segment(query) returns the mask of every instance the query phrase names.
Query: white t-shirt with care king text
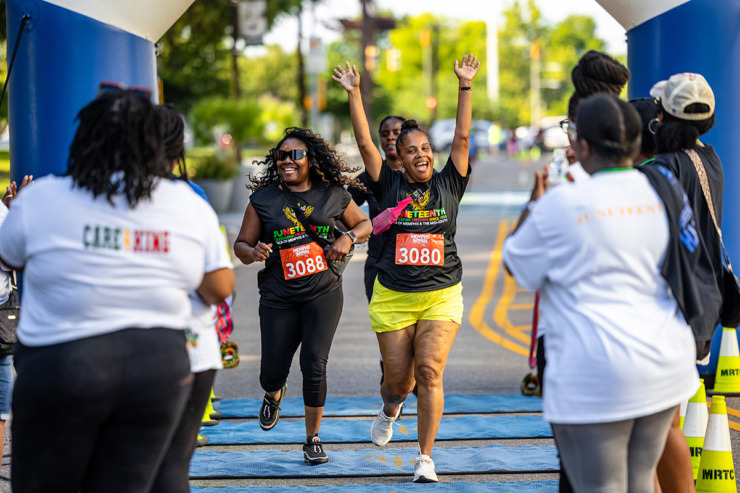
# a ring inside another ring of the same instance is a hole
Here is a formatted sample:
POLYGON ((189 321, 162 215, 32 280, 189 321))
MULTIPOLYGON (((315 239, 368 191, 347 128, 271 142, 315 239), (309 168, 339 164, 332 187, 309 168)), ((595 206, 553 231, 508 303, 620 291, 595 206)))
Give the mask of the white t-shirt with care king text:
POLYGON ((132 210, 123 196, 115 196, 113 207, 103 195, 94 199, 91 193, 73 186, 72 178, 48 176, 40 179, 24 189, 13 202, 10 212, 0 230, 0 258, 15 267, 24 267, 23 312, 18 329, 18 338, 26 346, 50 345, 113 332, 120 329, 161 327, 186 329, 192 309, 187 294, 199 286, 205 273, 232 267, 215 212, 183 182, 164 179, 159 180, 149 200, 142 200, 132 210))
POLYGON ((504 245, 503 259, 520 286, 533 290, 547 286, 548 307, 543 405, 545 419, 552 423, 566 424, 611 422, 649 415, 677 405, 694 394, 698 386, 693 335, 660 272, 669 237, 668 223, 660 199, 644 176, 637 170, 597 173, 583 183, 564 183, 550 190, 536 203, 530 215, 504 245))

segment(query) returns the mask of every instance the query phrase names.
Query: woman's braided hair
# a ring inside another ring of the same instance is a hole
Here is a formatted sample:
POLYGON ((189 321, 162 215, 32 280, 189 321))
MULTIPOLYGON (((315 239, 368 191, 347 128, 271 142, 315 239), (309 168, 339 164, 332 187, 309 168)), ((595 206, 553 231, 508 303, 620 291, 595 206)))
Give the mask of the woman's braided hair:
POLYGON ((184 145, 184 140, 185 122, 183 116, 179 113, 175 107, 169 104, 156 105, 156 109, 161 119, 162 141, 164 157, 170 164, 177 160, 179 177, 185 181, 189 181, 185 160, 184 145))
POLYGON ((271 185, 280 183, 282 180, 278 172, 277 166, 272 151, 279 149, 286 140, 293 139, 301 141, 306 147, 309 164, 309 176, 312 181, 317 180, 329 184, 339 186, 350 185, 364 191, 365 187, 360 181, 347 177, 342 173, 354 173, 359 171, 359 167, 351 168, 339 157, 335 149, 319 135, 308 129, 297 127, 290 127, 285 129, 285 135, 265 157, 263 161, 253 161, 259 165, 267 165, 267 170, 256 176, 250 176, 251 184, 246 186, 253 192, 271 185))
POLYGON ((66 176, 70 176, 77 187, 90 191, 94 197, 105 195, 109 203, 113 206, 113 196, 124 194, 132 209, 142 199, 148 199, 155 187, 158 177, 170 177, 170 164, 164 158, 161 137, 161 120, 150 100, 144 96, 127 90, 102 94, 82 109, 77 116, 79 125, 70 148, 66 176))
POLYGON ((568 115, 571 119, 575 120, 578 104, 581 100, 598 93, 606 93, 613 94, 618 96, 630 78, 630 72, 628 68, 607 54, 593 50, 589 50, 580 58, 578 63, 571 72, 571 77, 574 87, 574 92, 569 100, 568 115))

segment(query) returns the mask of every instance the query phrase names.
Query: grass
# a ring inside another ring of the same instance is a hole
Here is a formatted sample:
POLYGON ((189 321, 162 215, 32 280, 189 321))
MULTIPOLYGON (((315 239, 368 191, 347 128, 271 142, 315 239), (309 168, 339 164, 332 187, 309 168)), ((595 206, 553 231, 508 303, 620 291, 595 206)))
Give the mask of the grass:
POLYGON ((9 185, 10 181, 10 164, 9 151, 3 149, 0 153, 0 196, 4 195, 5 188, 9 185))

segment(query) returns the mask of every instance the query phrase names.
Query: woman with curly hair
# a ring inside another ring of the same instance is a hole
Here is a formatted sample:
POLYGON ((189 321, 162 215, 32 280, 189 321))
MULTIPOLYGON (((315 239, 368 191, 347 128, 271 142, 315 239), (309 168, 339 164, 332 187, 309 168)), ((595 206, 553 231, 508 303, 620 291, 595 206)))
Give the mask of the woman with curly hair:
POLYGON ((277 424, 281 402, 287 390, 287 379, 294 354, 301 344, 300 363, 303 379, 303 394, 305 409, 306 442, 303 447, 305 461, 314 466, 329 461, 318 436, 326 395, 326 368, 328 356, 343 306, 342 278, 330 269, 327 261, 339 261, 345 257, 354 243, 366 241, 372 229, 370 221, 359 209, 342 185, 363 186, 342 174, 353 171, 338 156, 335 150, 318 135, 307 129, 292 127, 286 129, 284 137, 259 164, 267 165, 265 172, 251 179, 252 193, 234 249, 236 256, 245 264, 265 261, 265 267, 258 274, 260 297, 259 308, 262 352, 260 382, 266 393, 259 413, 259 423, 263 430, 270 430, 277 424), (349 230, 344 232, 335 228, 338 220, 349 230), (325 247, 312 237, 330 246, 325 247), (307 232, 304 224, 314 231, 307 232))

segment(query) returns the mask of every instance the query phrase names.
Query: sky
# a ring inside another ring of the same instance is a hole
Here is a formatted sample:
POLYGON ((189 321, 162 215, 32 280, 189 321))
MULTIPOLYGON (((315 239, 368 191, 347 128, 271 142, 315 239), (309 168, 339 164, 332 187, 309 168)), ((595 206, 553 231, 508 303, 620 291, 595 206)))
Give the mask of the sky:
MULTIPOLYGON (((425 12, 466 20, 479 20, 490 21, 502 24, 500 13, 514 2, 512 0, 374 0, 377 10, 388 10, 397 16, 409 15, 415 16, 425 12)), ((597 28, 596 34, 607 42, 607 52, 613 55, 627 54, 625 31, 595 0, 538 0, 537 4, 544 18, 551 23, 557 22, 572 14, 583 14, 590 15, 596 20, 597 28)), ((312 12, 310 6, 304 14, 304 35, 306 39, 311 36, 317 36, 327 43, 336 40, 342 33, 326 27, 339 25, 337 19, 358 17, 361 9, 359 0, 324 0, 321 4, 314 7, 312 12)), ((265 44, 280 44, 284 50, 294 50, 297 42, 297 23, 295 19, 283 17, 264 38, 265 44)))

